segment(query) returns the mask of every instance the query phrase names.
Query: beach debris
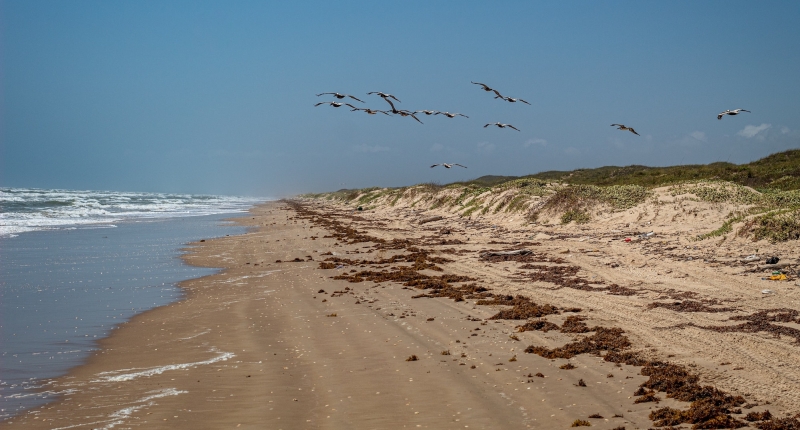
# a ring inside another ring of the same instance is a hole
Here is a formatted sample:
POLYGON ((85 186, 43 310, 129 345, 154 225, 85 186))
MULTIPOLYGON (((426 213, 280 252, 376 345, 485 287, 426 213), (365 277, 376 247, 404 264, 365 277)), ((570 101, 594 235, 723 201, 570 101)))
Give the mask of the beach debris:
POLYGON ((771 294, 775 293, 773 291, 768 289, 765 289, 760 292, 763 294, 771 294))
POLYGON ((583 379, 579 379, 578 383, 573 385, 581 387, 588 387, 583 379))
POLYGON ((755 261, 759 259, 759 256, 755 254, 753 254, 743 258, 741 261, 744 262, 748 262, 755 261))
POLYGON ((351 95, 347 94, 343 94, 336 92, 326 92, 328 93, 324 93, 316 94, 317 97, 324 95, 331 95, 336 98, 339 99, 343 99, 346 97, 348 97, 358 101, 364 103, 363 101, 351 95))
POLYGON ((404 361, 417 361, 420 359, 415 355, 411 355, 404 361))
POLYGON ((629 131, 638 136, 640 135, 631 127, 628 127, 622 124, 611 124, 611 126, 617 126, 617 128, 618 130, 629 131))
POLYGON ((766 263, 764 264, 771 265, 777 264, 780 260, 780 258, 776 256, 774 256, 769 258, 764 262, 766 263))
POLYGON ((738 114, 741 112, 746 112, 750 113, 750 111, 743 109, 739 108, 739 109, 730 110, 726 110, 722 112, 717 115, 718 120, 721 120, 723 116, 728 115, 729 115, 733 116, 738 114))
POLYGON ((440 165, 448 169, 452 168, 453 166, 457 166, 465 168, 468 168, 465 166, 461 165, 457 163, 439 163, 441 164, 436 164, 429 166, 432 168, 433 168, 440 165))
POLYGON ((486 123, 488 124, 484 125, 484 128, 486 128, 491 125, 497 126, 499 128, 505 128, 507 127, 513 129, 517 131, 521 131, 518 129, 510 124, 506 124, 498 122, 494 123, 486 123))
POLYGON ((576 419, 571 425, 571 427, 590 426, 591 426, 591 423, 587 421, 578 419, 576 419))
POLYGON ((632 239, 630 237, 626 237, 624 240, 624 242, 631 242, 632 239))
POLYGON ((419 225, 435 221, 442 220, 443 218, 443 216, 431 216, 433 217, 426 218, 419 221, 419 225))
POLYGON ((651 232, 641 234, 638 236, 642 239, 649 240, 654 234, 655 233, 651 231, 651 232))
POLYGON ((520 250, 502 251, 489 251, 481 253, 479 257, 484 258, 499 256, 503 257, 506 256, 525 255, 529 255, 533 253, 531 250, 525 249, 518 249, 520 250))
POLYGON ((561 369, 564 370, 570 370, 575 368, 577 367, 569 362, 558 367, 561 369))
POLYGON ((589 418, 602 419, 605 418, 598 413, 595 413, 589 416, 587 417, 589 418))

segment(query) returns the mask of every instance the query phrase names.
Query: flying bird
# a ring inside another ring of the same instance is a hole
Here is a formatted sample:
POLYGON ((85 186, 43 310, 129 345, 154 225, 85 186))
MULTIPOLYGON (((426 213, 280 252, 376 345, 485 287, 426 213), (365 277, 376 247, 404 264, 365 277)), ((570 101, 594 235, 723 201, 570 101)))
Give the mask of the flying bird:
POLYGON ((618 130, 629 131, 638 136, 640 135, 632 128, 621 124, 611 124, 611 126, 618 126, 618 130))
POLYGON ((490 92, 494 92, 497 96, 502 97, 503 97, 498 91, 491 88, 485 84, 477 82, 473 82, 471 81, 472 84, 480 85, 482 86, 484 91, 490 92))
POLYGON ((347 94, 343 94, 336 92, 330 92, 326 93, 321 93, 316 95, 316 96, 329 95, 334 95, 332 96, 338 99, 343 99, 346 97, 348 97, 358 101, 364 103, 363 101, 359 99, 354 96, 347 94))
POLYGON ((348 103, 330 102, 319 102, 314 105, 315 107, 324 104, 328 104, 336 108, 340 107, 344 105, 348 106, 354 109, 356 109, 356 107, 348 103))
POLYGON ((416 117, 415 112, 411 112, 407 110, 398 110, 394 109, 393 108, 392 113, 405 117, 410 116, 420 123, 423 124, 420 120, 416 117))
POLYGON ((723 116, 728 115, 729 115, 733 116, 738 114, 741 112, 746 112, 750 113, 750 111, 743 109, 739 108, 741 109, 727 110, 726 110, 721 113, 717 115, 718 120, 721 120, 723 116))
POLYGON ((391 105, 393 113, 396 110, 394 105, 390 99, 390 98, 399 102, 401 101, 394 96, 393 95, 381 92, 369 92, 368 95, 375 94, 376 94, 381 97, 391 105))
POLYGON ((354 108, 350 111, 363 111, 367 113, 367 114, 374 115, 378 113, 382 113, 388 116, 389 115, 386 111, 380 110, 375 110, 367 108, 354 108))
POLYGON ((413 112, 416 113, 423 113, 427 115, 434 115, 439 113, 441 112, 430 110, 420 110, 418 111, 413 112))
POLYGON ((484 129, 485 128, 491 125, 494 125, 500 128, 503 128, 508 127, 518 131, 521 131, 513 126, 514 125, 509 124, 505 124, 498 122, 494 123, 491 123, 484 125, 484 129))
POLYGON ((438 112, 435 114, 441 114, 446 116, 449 118, 453 118, 456 116, 462 116, 466 118, 470 118, 468 116, 458 113, 442 112, 438 112))
POLYGON ((506 101, 513 103, 517 102, 517 101, 530 105, 530 103, 520 98, 514 98, 501 96, 497 96, 494 98, 500 98, 506 101))
POLYGON ((466 168, 468 167, 455 163, 442 163, 438 164, 435 164, 429 167, 433 168, 440 165, 445 167, 445 168, 449 169, 454 166, 458 166, 461 167, 466 168))

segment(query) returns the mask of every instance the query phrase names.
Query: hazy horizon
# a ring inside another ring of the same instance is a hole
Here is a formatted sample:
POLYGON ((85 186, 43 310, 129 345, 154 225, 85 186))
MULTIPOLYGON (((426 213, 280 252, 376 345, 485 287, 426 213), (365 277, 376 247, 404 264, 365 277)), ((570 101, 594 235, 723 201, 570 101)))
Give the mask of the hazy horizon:
POLYGON ((3 83, 0 122, 0 186, 230 195, 273 196, 373 186, 402 186, 425 182, 446 183, 488 175, 520 176, 544 171, 631 165, 663 166, 727 161, 740 164, 800 146, 800 117, 793 110, 800 95, 800 3, 735 1, 644 3, 629 1, 594 3, 495 2, 374 4, 369 2, 282 4, 172 1, 165 3, 78 1, 5 1, 0 2, 0 75, 3 83), (359 107, 387 109, 389 105, 369 91, 389 92, 401 100, 397 109, 461 112, 470 118, 418 115, 424 124, 398 116, 372 115, 313 104, 334 99, 314 96, 325 91, 353 94, 367 103, 348 100, 359 107), (484 82, 506 95, 527 100, 531 105, 501 101, 469 81, 484 82), (469 169, 429 169, 431 163, 462 163, 469 169), (716 120, 719 112, 737 107, 753 111, 716 120), (512 124, 521 131, 482 126, 496 121, 512 124), (609 126, 614 122, 634 127, 641 137, 609 126))

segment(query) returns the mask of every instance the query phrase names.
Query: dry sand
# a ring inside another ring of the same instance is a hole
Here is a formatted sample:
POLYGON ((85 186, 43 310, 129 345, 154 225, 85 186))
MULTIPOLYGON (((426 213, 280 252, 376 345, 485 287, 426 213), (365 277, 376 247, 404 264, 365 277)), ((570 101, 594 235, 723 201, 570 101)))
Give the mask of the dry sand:
MULTIPOLYGON (((588 335, 537 331, 517 332, 515 328, 525 321, 488 319, 508 306, 475 304, 475 299, 411 298, 424 292, 395 282, 349 282, 331 277, 363 270, 389 270, 412 263, 359 264, 323 270, 318 263, 329 257, 380 261, 410 250, 379 248, 372 242, 349 243, 297 213, 283 201, 260 206, 239 222, 255 227, 247 234, 195 243, 184 259, 194 265, 223 268, 221 273, 181 283, 186 292, 185 300, 141 314, 118 327, 88 362, 47 385, 50 390, 64 393, 60 401, 30 411, 1 425, 8 428, 254 428, 265 429, 332 428, 382 429, 415 428, 447 429, 568 428, 577 418, 601 429, 652 427, 649 412, 665 406, 685 409, 689 404, 661 396, 661 403, 634 403, 634 392, 648 377, 640 375, 641 367, 614 364, 590 354, 553 360, 523 351, 530 345, 554 348, 588 335), (569 361, 575 369, 561 369, 569 361)), ((444 219, 419 226, 419 220, 434 213, 405 208, 386 209, 357 214, 333 204, 310 201, 303 206, 384 241, 413 238, 417 247, 453 261, 437 264, 445 271, 419 270, 427 275, 467 275, 496 294, 524 295, 537 303, 580 308, 588 326, 620 327, 640 354, 687 366, 707 383, 759 405, 742 412, 769 410, 777 416, 800 411, 798 344, 793 337, 768 333, 714 332, 696 326, 737 325, 728 318, 776 308, 800 309, 795 282, 761 282, 762 273, 737 274, 747 267, 738 261, 748 244, 732 241, 686 243, 674 229, 656 228, 657 218, 631 215, 588 227, 542 225, 523 227, 511 220, 474 221, 442 213, 444 219), (587 291, 524 278, 530 274, 518 261, 490 262, 480 258, 480 250, 521 248, 580 267, 579 276, 599 287, 616 284, 636 292, 632 295, 615 295, 603 290, 587 291), (647 304, 684 302, 688 298, 727 312, 685 312, 663 307, 648 309, 647 304), (618 225, 637 223, 657 231, 653 238, 626 243, 618 225)), ((760 253, 781 253, 785 261, 797 261, 798 249, 760 244, 760 253)), ((547 320, 560 325, 569 313, 547 316, 547 320)), ((796 330, 798 323, 776 323, 796 330)))

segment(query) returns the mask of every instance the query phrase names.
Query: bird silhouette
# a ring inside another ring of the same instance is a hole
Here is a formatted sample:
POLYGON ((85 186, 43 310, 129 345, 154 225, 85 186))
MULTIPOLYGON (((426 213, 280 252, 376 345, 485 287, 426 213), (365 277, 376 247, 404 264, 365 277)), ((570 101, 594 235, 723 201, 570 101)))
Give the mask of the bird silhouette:
POLYGON ((332 96, 338 99, 343 99, 347 97, 351 98, 360 102, 364 103, 363 101, 359 99, 354 96, 346 94, 342 94, 337 92, 329 92, 325 93, 321 93, 316 95, 316 96, 329 95, 334 95, 332 96))
POLYGON ((356 109, 356 107, 348 103, 330 102, 319 102, 314 105, 315 107, 324 104, 328 104, 333 107, 337 108, 342 106, 345 105, 350 107, 354 109, 356 109))
POLYGON ((518 131, 521 131, 518 129, 510 124, 505 124, 498 122, 494 123, 491 123, 484 125, 484 129, 485 128, 491 125, 494 125, 500 128, 503 128, 508 127, 518 131))
POLYGON ((739 108, 741 109, 727 110, 726 110, 717 115, 718 120, 721 120, 723 116, 728 115, 729 115, 733 116, 738 114, 741 112, 746 112, 750 113, 750 111, 743 109, 739 108))
POLYGON ((632 128, 621 124, 613 124, 610 126, 618 126, 618 130, 629 131, 638 136, 640 135, 632 128))
POLYGON ((473 82, 471 81, 472 84, 481 85, 485 91, 490 92, 494 92, 497 96, 502 97, 503 97, 497 90, 493 89, 485 84, 477 82, 473 82))
POLYGON ((390 99, 390 98, 399 102, 401 101, 394 96, 393 95, 381 92, 369 92, 368 95, 375 94, 376 94, 381 97, 387 102, 389 103, 392 108, 393 113, 396 110, 394 105, 390 99))
POLYGON ((445 167, 445 168, 449 169, 454 166, 458 166, 461 167, 466 168, 468 167, 455 163, 438 163, 440 164, 435 164, 429 167, 433 168, 440 165, 445 167))

